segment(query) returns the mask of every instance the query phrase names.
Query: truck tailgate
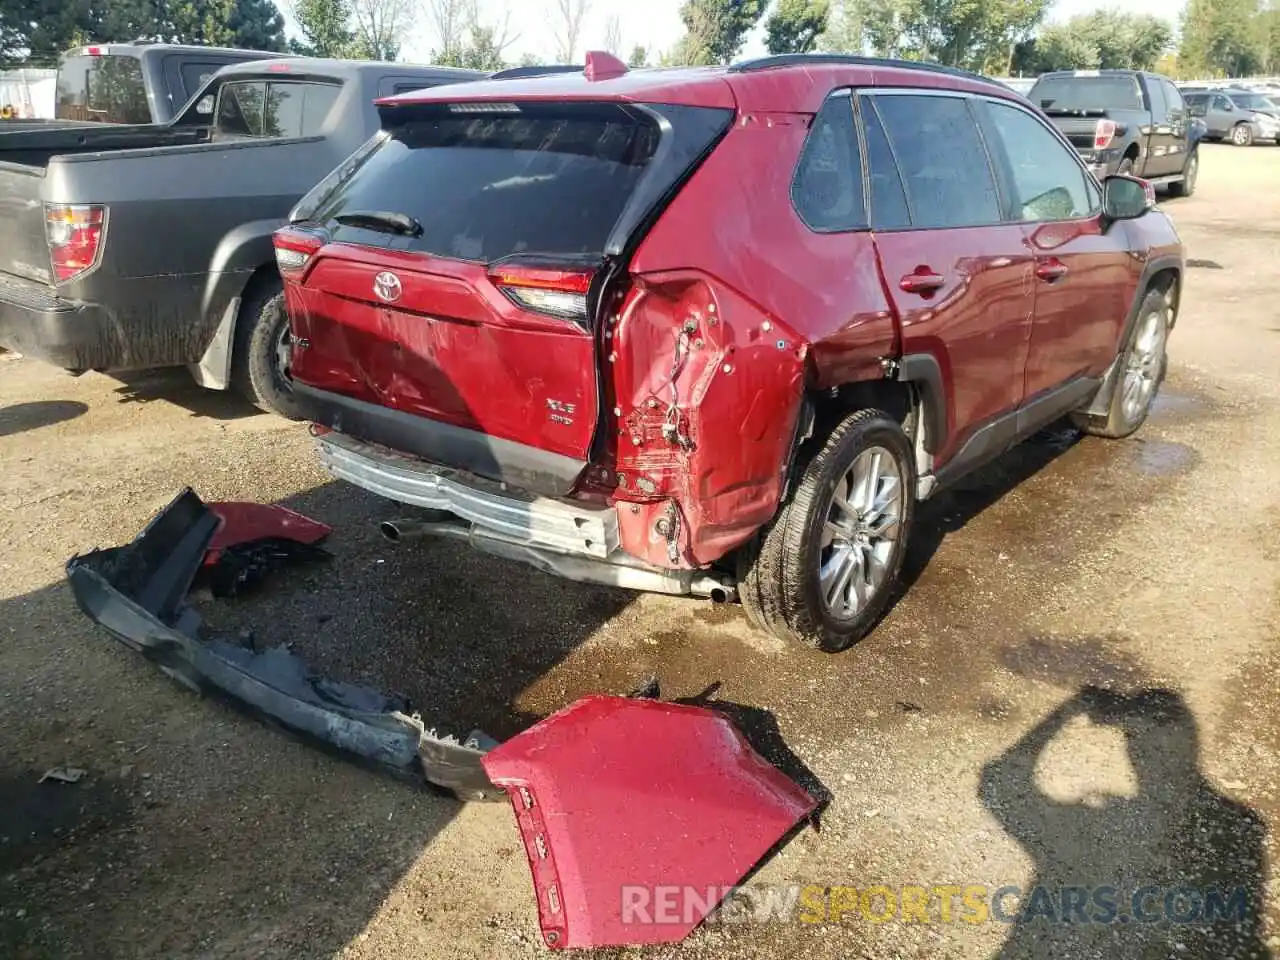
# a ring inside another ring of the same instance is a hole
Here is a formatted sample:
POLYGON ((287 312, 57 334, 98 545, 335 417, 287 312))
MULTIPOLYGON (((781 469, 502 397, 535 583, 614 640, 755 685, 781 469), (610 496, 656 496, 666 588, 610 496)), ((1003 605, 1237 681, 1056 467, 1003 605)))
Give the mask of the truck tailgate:
POLYGON ((51 261, 45 233, 45 215, 41 197, 44 178, 44 168, 0 161, 0 272, 41 283, 51 283, 51 261))

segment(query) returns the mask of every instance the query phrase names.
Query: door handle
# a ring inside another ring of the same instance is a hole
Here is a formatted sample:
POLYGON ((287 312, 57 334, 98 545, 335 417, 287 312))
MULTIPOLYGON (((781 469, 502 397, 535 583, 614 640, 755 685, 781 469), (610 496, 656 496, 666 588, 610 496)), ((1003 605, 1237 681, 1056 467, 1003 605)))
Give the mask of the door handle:
POLYGON ((899 282, 900 289, 905 292, 926 295, 932 294, 944 285, 946 281, 944 277, 936 273, 930 268, 924 265, 917 267, 915 271, 902 277, 899 282))
POLYGON ((1066 276, 1069 271, 1066 265, 1059 260, 1054 259, 1038 264, 1035 271, 1038 278, 1046 282, 1052 283, 1066 276))

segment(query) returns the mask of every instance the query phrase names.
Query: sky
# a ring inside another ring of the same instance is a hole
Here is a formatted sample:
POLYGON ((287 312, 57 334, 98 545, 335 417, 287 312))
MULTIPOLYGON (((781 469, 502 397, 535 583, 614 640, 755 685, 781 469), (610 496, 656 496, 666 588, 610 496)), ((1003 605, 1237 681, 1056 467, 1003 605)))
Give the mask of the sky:
MULTIPOLYGON (((602 49, 609 19, 616 13, 620 24, 624 59, 635 44, 645 45, 653 53, 673 47, 684 30, 678 12, 683 0, 591 0, 578 54, 580 58, 585 49, 602 49)), ((514 61, 526 53, 535 53, 545 58, 554 56, 556 46, 553 11, 556 0, 480 0, 483 15, 492 21, 505 8, 511 11, 511 30, 519 38, 508 48, 507 59, 514 61)), ((1126 12, 1156 14, 1172 21, 1176 18, 1175 6, 1165 0, 1127 0, 1121 5, 1118 0, 1056 0, 1048 20, 1058 21, 1105 6, 1122 6, 1126 12)), ((438 44, 423 16, 403 45, 401 56, 404 60, 425 62, 438 44)), ((743 58, 764 54, 764 30, 758 26, 740 52, 743 58)), ((418 0, 419 9, 425 10, 426 0, 418 0)))

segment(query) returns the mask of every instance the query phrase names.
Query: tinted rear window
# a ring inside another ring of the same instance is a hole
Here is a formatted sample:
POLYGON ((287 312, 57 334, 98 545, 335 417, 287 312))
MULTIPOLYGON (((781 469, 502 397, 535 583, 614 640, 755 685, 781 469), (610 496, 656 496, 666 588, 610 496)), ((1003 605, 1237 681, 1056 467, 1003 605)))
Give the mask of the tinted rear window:
POLYGON ((1081 111, 1111 109, 1143 110, 1143 101, 1135 76, 1106 76, 1092 77, 1068 76, 1041 78, 1027 95, 1029 99, 1046 111, 1081 111))
POLYGON ((660 138, 659 127, 637 111, 616 105, 522 106, 519 114, 469 115, 434 106, 409 109, 353 176, 324 201, 314 218, 328 226, 335 240, 415 250, 453 259, 487 262, 518 255, 598 256, 652 159, 660 138), (336 223, 335 217, 359 211, 405 213, 422 224, 421 236, 410 237, 336 223))
POLYGON ((70 57, 60 63, 56 85, 57 91, 56 117, 63 119, 121 124, 149 124, 152 119, 140 62, 137 57, 112 55, 93 57, 88 56, 70 57))

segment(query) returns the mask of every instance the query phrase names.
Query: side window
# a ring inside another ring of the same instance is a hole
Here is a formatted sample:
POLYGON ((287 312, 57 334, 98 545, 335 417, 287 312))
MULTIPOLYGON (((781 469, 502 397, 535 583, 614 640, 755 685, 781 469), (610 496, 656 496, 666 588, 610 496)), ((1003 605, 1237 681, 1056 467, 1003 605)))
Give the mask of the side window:
POLYGON ((1160 84, 1164 92, 1168 108, 1171 113, 1182 113, 1184 110, 1184 104, 1180 93, 1174 85, 1169 80, 1161 80, 1160 84))
POLYGON ((1217 111, 1228 111, 1231 109, 1231 105, 1226 97, 1219 95, 1214 95, 1212 103, 1212 108, 1217 111))
POLYGON ((797 166, 791 189, 792 202, 801 218, 813 231, 824 233, 854 230, 867 227, 863 198, 862 172, 850 95, 846 93, 830 96, 814 120, 797 166))
POLYGON ((1014 184, 1020 219, 1024 221, 1062 220, 1087 216, 1094 212, 1094 195, 1088 190, 1085 173, 1076 159, 1040 121, 1025 111, 1003 104, 988 102, 987 108, 997 135, 1007 157, 1014 184))
POLYGON ((271 82, 268 89, 262 136, 271 137, 289 137, 312 136, 320 132, 340 90, 339 86, 315 83, 283 82, 271 82))
POLYGON ((262 128, 263 108, 266 96, 266 81, 244 81, 223 84, 218 97, 214 137, 246 137, 259 136, 262 128))
POLYGON ((1168 111, 1164 92, 1160 83, 1155 78, 1145 77, 1145 84, 1149 95, 1151 112, 1154 120, 1159 121, 1167 117, 1168 111))
POLYGON ((303 105, 300 136, 314 136, 321 132, 337 100, 342 88, 338 85, 328 84, 308 84, 303 105))
POLYGON ((421 81, 419 82, 403 82, 395 84, 392 91, 393 96, 417 91, 436 85, 427 81, 421 81))
POLYGON ((1190 94, 1186 97, 1185 101, 1189 114, 1194 117, 1205 117, 1207 112, 1208 98, 1203 95, 1190 94))
POLYGON ((878 95, 873 97, 902 172, 914 227, 944 228, 993 224, 1002 221, 1000 202, 990 162, 965 98, 946 96, 878 95))
POLYGON ((911 218, 901 177, 886 134, 873 101, 866 97, 860 97, 860 105, 866 149, 870 185, 871 225, 873 230, 888 231, 908 228, 911 224, 911 218))

